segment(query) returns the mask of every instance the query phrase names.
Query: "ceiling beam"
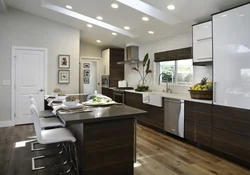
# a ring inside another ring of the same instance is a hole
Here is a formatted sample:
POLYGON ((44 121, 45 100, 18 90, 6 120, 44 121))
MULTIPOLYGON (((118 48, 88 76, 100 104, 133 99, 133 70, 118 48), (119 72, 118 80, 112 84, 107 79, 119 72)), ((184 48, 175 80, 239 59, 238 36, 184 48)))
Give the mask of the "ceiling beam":
POLYGON ((4 1, 5 0, 0 0, 0 12, 3 12, 1 11, 6 12, 7 12, 7 7, 4 1))

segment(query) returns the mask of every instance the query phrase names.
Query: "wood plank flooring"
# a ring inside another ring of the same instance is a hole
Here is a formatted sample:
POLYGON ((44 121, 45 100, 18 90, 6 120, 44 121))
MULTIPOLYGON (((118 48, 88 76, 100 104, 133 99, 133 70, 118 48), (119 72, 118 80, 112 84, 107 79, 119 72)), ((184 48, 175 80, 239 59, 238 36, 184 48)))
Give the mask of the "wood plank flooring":
MULTIPOLYGON (((250 175, 250 170, 244 168, 216 156, 193 146, 157 132, 148 128, 138 125, 137 152, 137 158, 138 162, 135 168, 135 175, 250 175)), ((54 169, 43 171, 31 172, 31 158, 37 155, 44 154, 44 152, 30 152, 30 143, 34 138, 34 131, 32 125, 25 125, 6 128, 0 128, 0 175, 46 175, 58 173, 62 169, 54 169)), ((59 157, 55 159, 41 162, 37 162, 37 166, 50 162, 57 161, 62 158, 59 157)), ((54 149, 53 152, 57 152, 54 149)))

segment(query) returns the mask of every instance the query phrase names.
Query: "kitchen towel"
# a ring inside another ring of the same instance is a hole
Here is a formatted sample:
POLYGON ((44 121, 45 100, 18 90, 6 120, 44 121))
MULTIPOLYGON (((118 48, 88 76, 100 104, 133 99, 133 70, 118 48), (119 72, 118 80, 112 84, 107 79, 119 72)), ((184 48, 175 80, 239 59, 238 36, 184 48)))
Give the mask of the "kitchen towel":
POLYGON ((150 101, 149 93, 146 93, 146 92, 142 94, 142 99, 143 103, 149 103, 150 101))

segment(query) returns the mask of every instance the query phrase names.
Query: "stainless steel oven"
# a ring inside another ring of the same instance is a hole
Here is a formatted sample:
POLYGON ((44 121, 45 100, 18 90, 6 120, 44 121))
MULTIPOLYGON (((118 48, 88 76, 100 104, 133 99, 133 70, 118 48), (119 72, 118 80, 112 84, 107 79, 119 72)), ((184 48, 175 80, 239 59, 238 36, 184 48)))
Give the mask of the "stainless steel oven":
POLYGON ((102 87, 109 87, 109 75, 102 75, 102 87))
POLYGON ((133 90, 133 88, 131 87, 126 87, 122 88, 114 88, 113 91, 113 100, 119 103, 123 103, 124 105, 125 101, 125 90, 133 90))

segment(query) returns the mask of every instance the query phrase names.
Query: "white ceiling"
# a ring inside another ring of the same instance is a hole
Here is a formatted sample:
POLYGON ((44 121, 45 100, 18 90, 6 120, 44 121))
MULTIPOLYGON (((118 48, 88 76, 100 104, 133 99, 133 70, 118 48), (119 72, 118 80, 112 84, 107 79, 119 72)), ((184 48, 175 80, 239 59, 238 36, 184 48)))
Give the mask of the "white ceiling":
POLYGON ((80 29, 81 33, 81 40, 97 45, 104 46, 111 46, 124 47, 128 43, 148 43, 155 40, 187 33, 191 33, 191 25, 200 22, 211 19, 211 14, 248 2, 250 0, 167 0, 144 0, 140 1, 141 5, 131 7, 120 2, 127 2, 129 3, 138 1, 140 0, 61 0, 5 0, 7 5, 30 13, 39 16, 63 23, 70 26, 80 29), (81 16, 89 17, 95 19, 99 15, 103 17, 103 22, 90 28, 86 26, 89 22, 77 19, 71 16, 68 16, 72 11, 81 16), (166 6, 170 4, 176 5, 176 9, 173 11, 169 11, 166 6), (148 6, 147 11, 144 12, 138 11, 139 7, 143 7, 143 5, 148 6), (118 10, 111 8, 111 3, 117 3, 119 6, 118 10), (68 14, 68 9, 65 8, 66 5, 70 5, 74 8, 68 14), (161 20, 163 18, 174 20, 177 24, 161 20), (146 16, 150 18, 148 22, 142 21, 142 17, 146 16), (112 26, 118 35, 113 37, 112 33, 112 26), (122 28, 127 25, 131 28, 128 32, 122 28), (153 35, 148 34, 149 30, 155 31, 153 35), (156 11, 162 18, 157 19, 156 11), (42 6, 42 2, 50 5, 47 6, 42 6), (103 43, 96 43, 96 40, 101 40, 103 43), (56 11, 57 8, 60 12, 56 11))

